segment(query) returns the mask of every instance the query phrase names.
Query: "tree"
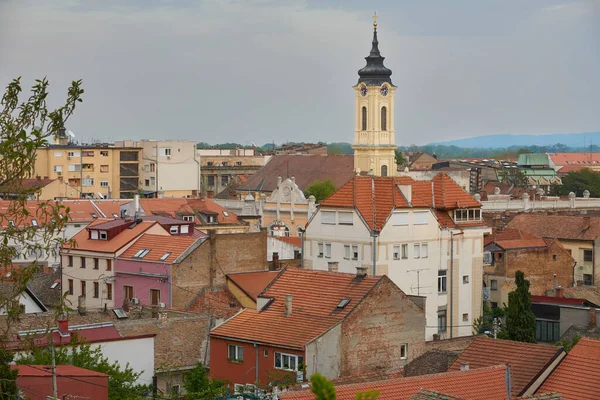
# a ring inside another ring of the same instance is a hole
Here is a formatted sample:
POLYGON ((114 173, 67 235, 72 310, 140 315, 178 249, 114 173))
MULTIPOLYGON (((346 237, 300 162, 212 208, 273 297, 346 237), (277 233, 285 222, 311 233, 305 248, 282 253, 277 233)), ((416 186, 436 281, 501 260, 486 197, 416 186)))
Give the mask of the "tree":
MULTIPOLYGON (((315 400, 336 400, 336 391, 334 386, 332 382, 328 381, 324 376, 318 373, 316 373, 311 376, 310 381, 312 384, 311 389, 312 393, 316 395, 315 400)), ((376 400, 379 396, 380 392, 376 390, 368 390, 364 392, 358 392, 356 395, 356 400, 376 400)))
POLYGON ((185 398, 190 400, 195 399, 212 399, 221 398, 226 393, 227 387, 227 382, 214 379, 210 379, 206 370, 202 364, 198 363, 192 370, 187 371, 184 375, 184 386, 186 393, 185 398))
POLYGON ((506 312, 506 322, 505 326, 507 338, 511 340, 525 342, 535 343, 536 322, 535 317, 531 310, 531 295, 529 291, 530 282, 524 278, 524 273, 521 271, 516 271, 515 276, 515 281, 517 288, 508 294, 508 306, 506 312))
POLYGON ((551 193, 557 195, 567 195, 571 192, 574 192, 577 196, 581 196, 585 190, 589 191, 591 197, 600 197, 600 173, 586 168, 579 171, 570 172, 562 178, 562 185, 551 186, 551 193))
POLYGON ((503 168, 499 174, 500 178, 501 178, 502 182, 508 181, 516 187, 524 188, 528 186, 528 179, 521 169, 517 168, 503 168))
POLYGON ((0 297, 0 308, 7 310, 6 327, 0 337, 7 334, 10 324, 19 314, 19 304, 16 300, 25 289, 28 281, 39 268, 36 262, 17 270, 12 268, 12 260, 24 254, 38 253, 55 255, 63 242, 59 235, 67 219, 68 209, 61 205, 53 202, 40 202, 34 212, 25 206, 26 200, 34 195, 38 189, 27 189, 21 183, 24 179, 31 178, 34 172, 37 149, 46 144, 49 138, 66 138, 65 124, 74 111, 84 91, 81 87, 81 81, 73 81, 67 92, 67 98, 63 106, 52 111, 48 110, 46 102, 49 84, 47 79, 36 80, 27 99, 20 101, 22 90, 20 77, 9 83, 0 101, 0 198, 11 200, 7 208, 0 213, 0 220, 5 226, 0 244, 0 269, 11 270, 12 293, 0 297), (38 224, 30 223, 33 216, 38 224))
POLYGON ((15 369, 11 371, 10 364, 13 360, 13 354, 4 349, 4 346, 0 346, 0 400, 6 400, 18 398, 18 389, 16 383, 18 372, 19 371, 15 369))
POLYGON ((401 151, 397 149, 395 152, 395 161, 398 166, 403 167, 407 165, 408 163, 407 161, 404 157, 401 151))
MULTIPOLYGON (((142 373, 135 373, 128 363, 124 369, 115 361, 112 365, 105 356, 103 356, 101 347, 93 347, 89 344, 81 341, 74 335, 70 345, 62 345, 55 348, 55 361, 56 365, 70 365, 91 370, 109 375, 109 400, 139 400, 144 399, 147 394, 151 392, 151 388, 147 385, 136 384, 136 382, 142 373)), ((16 360, 17 364, 38 365, 52 365, 52 357, 50 347, 39 347, 33 346, 30 350, 22 355, 16 360)))
POLYGON ((312 195, 314 196, 317 202, 320 202, 328 197, 335 192, 336 189, 333 183, 329 179, 324 181, 315 181, 305 192, 305 196, 308 197, 312 195))

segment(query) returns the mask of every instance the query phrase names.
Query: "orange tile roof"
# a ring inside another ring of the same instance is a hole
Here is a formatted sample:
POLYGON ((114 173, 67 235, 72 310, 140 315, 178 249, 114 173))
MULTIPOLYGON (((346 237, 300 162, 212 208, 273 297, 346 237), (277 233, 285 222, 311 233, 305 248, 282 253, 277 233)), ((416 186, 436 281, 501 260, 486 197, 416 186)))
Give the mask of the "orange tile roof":
MULTIPOLYGON (((155 225, 159 225, 155 222, 149 221, 143 221, 131 229, 125 229, 110 240, 93 240, 89 238, 88 229, 83 229, 73 237, 75 244, 72 248, 75 250, 80 250, 93 251, 107 253, 114 253, 135 239, 149 229, 155 225)), ((88 225, 88 228, 101 224, 112 221, 108 219, 99 219, 88 225)), ((71 247, 69 244, 64 244, 63 249, 68 252, 71 247)))
MULTIPOLYGON (((167 214, 176 219, 179 213, 190 215, 197 213, 195 212, 203 213, 207 212, 217 214, 217 221, 221 224, 237 224, 239 221, 236 214, 217 204, 214 200, 204 198, 200 199, 190 198, 153 198, 149 199, 140 199, 140 204, 142 208, 148 216, 155 214, 156 215, 167 214)), ((195 223, 201 223, 201 221, 195 216, 195 223)))
POLYGON ((274 299, 266 308, 261 311, 247 309, 213 330, 210 335, 236 339, 249 340, 301 349, 307 344, 340 322, 367 294, 379 282, 388 277, 368 277, 358 278, 353 274, 333 273, 322 271, 295 269, 285 269, 265 290, 260 296, 274 299), (292 294, 292 315, 284 316, 284 294, 292 294), (351 300, 344 308, 336 309, 342 299, 351 300))
POLYGON ((95 205, 106 218, 112 218, 116 215, 118 219, 120 215, 120 209, 121 205, 127 204, 133 200, 127 199, 106 199, 104 200, 92 200, 95 205))
POLYGON ((214 200, 206 198, 202 198, 198 199, 187 199, 188 204, 194 212, 204 213, 202 212, 217 213, 217 220, 219 224, 238 224, 239 222, 236 214, 230 211, 224 207, 216 203, 214 200))
POLYGON ((575 345, 565 358, 538 390, 539 393, 552 392, 556 392, 560 394, 564 400, 593 400, 599 398, 600 366, 600 341, 586 338, 581 338, 579 342, 575 345))
POLYGON ((274 238, 278 240, 296 247, 300 248, 302 239, 300 237, 294 236, 271 236, 274 238))
MULTIPOLYGON (((457 397, 464 400, 503 400, 507 399, 505 384, 505 365, 500 365, 476 370, 450 372, 405 378, 400 378, 381 381, 336 386, 336 400, 355 400, 358 392, 364 392, 370 390, 376 390, 380 392, 377 400, 408 400, 422 389, 431 390, 457 397)), ((291 391, 280 394, 280 399, 285 400, 315 400, 315 395, 308 390, 295 392, 291 391)))
POLYGON ((507 228, 518 229, 538 236, 544 238, 551 238, 573 240, 586 240, 590 241, 595 240, 600 234, 600 217, 590 216, 543 215, 539 214, 519 214, 507 224, 507 228))
MULTIPOLYGON (((480 208, 480 204, 449 177, 441 172, 429 181, 416 181, 409 177, 378 177, 356 176, 328 198, 321 202, 321 207, 339 207, 356 208, 371 229, 376 230, 381 230, 391 213, 394 209, 411 207, 420 208, 431 208, 439 210, 450 210, 462 207, 473 207, 480 208), (411 185, 411 205, 397 185, 411 185)), ((443 223, 449 223, 446 219, 443 223)))
MULTIPOLYGON (((96 219, 91 215, 94 214, 101 217, 96 209, 92 204, 90 200, 83 199, 79 200, 66 200, 59 202, 70 209, 69 214, 69 220, 74 223, 81 222, 91 222, 96 219)), ((112 219, 112 216, 108 217, 112 219)))
POLYGON ((227 278, 230 280, 249 296, 254 300, 256 300, 259 294, 263 292, 268 285, 279 275, 281 271, 258 271, 256 272, 248 272, 227 274, 227 278))
POLYGON ((547 247, 548 245, 545 240, 540 237, 527 232, 524 232, 517 229, 506 229, 502 231, 496 231, 492 234, 485 237, 484 244, 486 246, 493 243, 506 250, 513 249, 534 248, 547 247))
MULTIPOLYGON (((24 202, 24 207, 30 214, 19 218, 13 217, 16 203, 8 200, 0 200, 0 212, 4 217, 0 223, 0 227, 7 227, 10 219, 18 226, 31 226, 33 219, 36 219, 39 225, 45 224, 49 216, 52 218, 50 207, 56 204, 54 201, 44 201, 32 200, 24 202), (42 204, 49 204, 44 209, 40 208, 42 204)), ((64 216, 66 208, 69 208, 68 216, 70 223, 89 223, 95 220, 91 213, 98 215, 97 211, 90 202, 89 200, 68 200, 58 202, 66 207, 61 212, 64 216)))
POLYGON ((182 235, 172 235, 166 239, 164 235, 144 234, 118 258, 120 259, 132 259, 138 261, 171 263, 178 259, 181 255, 195 243, 200 240, 192 236, 182 235), (150 252, 145 255, 144 258, 135 258, 133 257, 140 249, 150 249, 150 252), (171 253, 165 260, 160 260, 166 253, 171 253))
POLYGON ((548 155, 549 157, 555 165, 559 166, 572 165, 586 165, 591 166, 596 165, 600 166, 600 153, 552 153, 548 155))
POLYGON ((527 343, 478 337, 461 354, 448 371, 456 371, 460 370, 461 363, 469 363, 469 368, 474 369, 509 363, 511 367, 511 374, 513 379, 512 390, 512 396, 521 395, 537 377, 539 373, 545 370, 551 362, 564 353, 563 348, 549 345, 527 343))

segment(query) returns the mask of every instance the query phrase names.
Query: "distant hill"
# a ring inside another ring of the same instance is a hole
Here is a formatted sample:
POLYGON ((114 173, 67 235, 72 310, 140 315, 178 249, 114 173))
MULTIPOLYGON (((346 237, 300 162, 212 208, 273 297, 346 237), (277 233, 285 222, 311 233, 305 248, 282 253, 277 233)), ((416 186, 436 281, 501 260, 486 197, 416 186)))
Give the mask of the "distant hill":
POLYGON ((592 144, 600 144, 600 132, 591 132, 587 133, 555 134, 525 135, 502 134, 498 135, 481 136, 449 141, 432 143, 429 145, 436 145, 457 146, 463 148, 507 148, 513 146, 530 146, 534 145, 541 146, 551 146, 559 143, 572 148, 582 148, 590 145, 590 140, 592 144))

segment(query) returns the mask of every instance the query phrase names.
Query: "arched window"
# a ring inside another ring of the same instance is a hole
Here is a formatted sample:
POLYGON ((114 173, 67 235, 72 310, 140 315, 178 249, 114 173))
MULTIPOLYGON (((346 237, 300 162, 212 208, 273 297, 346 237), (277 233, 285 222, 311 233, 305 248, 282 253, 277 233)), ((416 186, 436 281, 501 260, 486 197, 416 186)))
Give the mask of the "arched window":
POLYGON ((362 131, 367 130, 367 109, 364 105, 362 108, 362 131))
POLYGON ((386 177, 387 175, 387 169, 388 169, 386 165, 382 165, 381 168, 381 175, 382 177, 386 177))
POLYGON ((387 109, 385 106, 381 108, 381 130, 383 131, 387 131, 387 109))

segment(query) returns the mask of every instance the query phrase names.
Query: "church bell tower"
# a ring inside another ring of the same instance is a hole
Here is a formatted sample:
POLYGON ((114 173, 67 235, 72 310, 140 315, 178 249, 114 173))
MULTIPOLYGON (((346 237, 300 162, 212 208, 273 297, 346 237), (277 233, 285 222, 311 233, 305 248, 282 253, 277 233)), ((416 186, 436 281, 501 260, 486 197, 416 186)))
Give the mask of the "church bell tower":
POLYGON ((355 131, 353 148, 354 152, 354 169, 375 176, 396 176, 397 169, 395 161, 395 151, 397 147, 395 143, 394 118, 394 93, 396 88, 392 83, 390 78, 392 71, 383 65, 384 58, 380 53, 378 46, 376 14, 374 14, 374 28, 372 46, 369 56, 365 57, 367 65, 358 71, 359 78, 357 83, 354 87, 356 100, 355 105, 355 131))

